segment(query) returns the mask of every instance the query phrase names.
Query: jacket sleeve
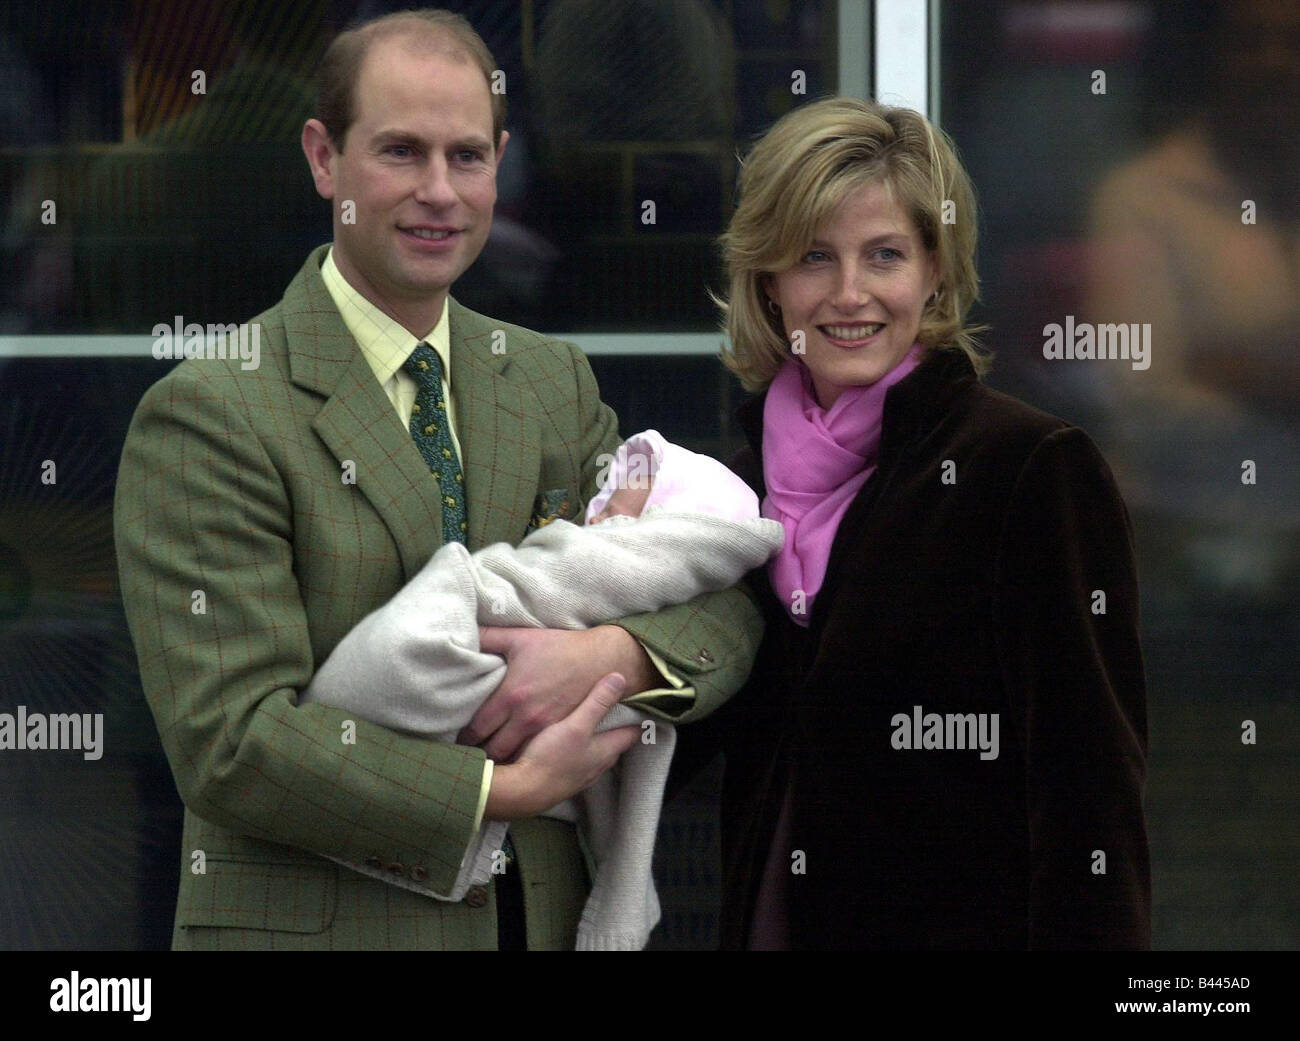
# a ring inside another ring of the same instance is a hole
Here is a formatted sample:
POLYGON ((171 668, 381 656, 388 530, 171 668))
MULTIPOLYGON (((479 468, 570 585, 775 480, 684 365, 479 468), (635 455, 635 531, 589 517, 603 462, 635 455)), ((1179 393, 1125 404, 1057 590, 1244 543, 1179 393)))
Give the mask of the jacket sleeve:
MULTIPOLYGON (((636 637, 646 648, 654 652, 696 692, 693 699, 638 700, 635 707, 673 723, 689 723, 707 716, 738 691, 748 676, 763 634, 763 621, 758 606, 743 581, 726 591, 704 594, 676 607, 621 618, 615 622, 636 637)), ((570 345, 578 388, 579 411, 584 432, 583 500, 588 503, 599 488, 598 477, 620 443, 616 415, 600 400, 596 380, 585 357, 576 346, 570 345)))
POLYGON ((136 411, 122 457, 115 500, 115 535, 123 599, 140 666, 143 687, 184 802, 197 815, 237 832, 349 862, 408 865, 433 894, 450 889, 472 836, 486 757, 477 749, 407 737, 326 705, 297 703, 314 670, 307 618, 295 574, 292 507, 284 484, 251 423, 237 380, 183 367, 151 388, 136 411))
POLYGON ((1039 443, 1022 469, 1009 503, 1000 540, 996 611, 1000 661, 1024 751, 1030 854, 1030 948, 1143 949, 1150 946, 1150 875, 1142 802, 1147 744, 1144 673, 1138 637, 1138 598, 1131 525, 1111 472, 1095 446, 1080 429, 1069 427, 1050 434, 1039 443))

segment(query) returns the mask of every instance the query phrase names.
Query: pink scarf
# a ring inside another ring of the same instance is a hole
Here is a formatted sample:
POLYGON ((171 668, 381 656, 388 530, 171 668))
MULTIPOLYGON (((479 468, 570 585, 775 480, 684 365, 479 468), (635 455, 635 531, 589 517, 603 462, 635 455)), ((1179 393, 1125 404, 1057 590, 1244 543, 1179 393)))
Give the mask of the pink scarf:
POLYGON ((762 504, 762 516, 782 523, 786 531, 785 545, 768 567, 775 592, 793 621, 807 628, 815 598, 824 581, 831 546, 842 517, 860 489, 877 467, 885 393, 917 367, 925 349, 917 342, 897 366, 872 385, 845 389, 830 410, 823 410, 816 402, 807 368, 794 357, 787 360, 771 384, 765 401, 762 452, 767 495, 762 504))

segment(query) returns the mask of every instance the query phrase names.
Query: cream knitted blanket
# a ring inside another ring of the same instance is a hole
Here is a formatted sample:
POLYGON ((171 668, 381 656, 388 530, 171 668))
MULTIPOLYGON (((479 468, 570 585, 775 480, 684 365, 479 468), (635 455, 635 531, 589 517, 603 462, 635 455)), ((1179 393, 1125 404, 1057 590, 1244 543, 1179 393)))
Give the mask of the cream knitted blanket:
MULTIPOLYGON (((471 554, 461 543, 446 543, 400 592, 350 631, 320 667, 299 700, 325 703, 394 729, 451 742, 505 677, 505 660, 479 650, 478 626, 579 629, 685 602, 700 594, 729 588, 781 549, 785 532, 779 523, 763 519, 734 521, 704 514, 672 512, 652 505, 641 518, 615 517, 585 528, 559 519, 530 534, 516 547, 500 542, 471 554)), ((663 793, 675 742, 674 727, 620 703, 607 714, 599 729, 642 724, 642 738, 625 752, 617 765, 576 797, 546 814, 575 822, 594 865, 593 884, 579 927, 578 949, 642 949, 661 914, 650 866, 663 793)), ((350 868, 439 899, 460 900, 470 886, 488 882, 508 825, 486 820, 467 851, 453 890, 440 895, 365 865, 345 862, 350 868)))

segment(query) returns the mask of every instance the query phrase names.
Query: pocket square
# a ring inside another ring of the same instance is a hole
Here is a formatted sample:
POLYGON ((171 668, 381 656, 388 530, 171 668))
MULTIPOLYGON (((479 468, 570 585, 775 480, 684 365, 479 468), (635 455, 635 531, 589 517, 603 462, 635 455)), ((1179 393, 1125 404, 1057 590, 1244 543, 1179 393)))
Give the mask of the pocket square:
POLYGON ((525 536, 547 525, 557 519, 568 519, 575 500, 569 489, 561 487, 544 491, 539 494, 534 505, 532 517, 526 530, 525 536))

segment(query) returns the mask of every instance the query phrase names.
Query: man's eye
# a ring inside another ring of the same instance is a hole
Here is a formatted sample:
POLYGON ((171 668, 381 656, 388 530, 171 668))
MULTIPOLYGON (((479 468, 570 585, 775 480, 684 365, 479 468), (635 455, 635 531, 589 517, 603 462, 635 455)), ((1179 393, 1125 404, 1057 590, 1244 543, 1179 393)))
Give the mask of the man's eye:
POLYGON ((459 161, 467 163, 480 161, 483 157, 482 153, 476 150, 465 149, 458 152, 457 157, 459 161))
POLYGON ((898 259, 902 257, 902 253, 898 250, 891 247, 884 247, 876 251, 876 255, 883 260, 890 261, 898 259))
POLYGON ((407 145, 392 145, 387 148, 388 153, 399 158, 406 158, 413 154, 412 148, 407 145))

